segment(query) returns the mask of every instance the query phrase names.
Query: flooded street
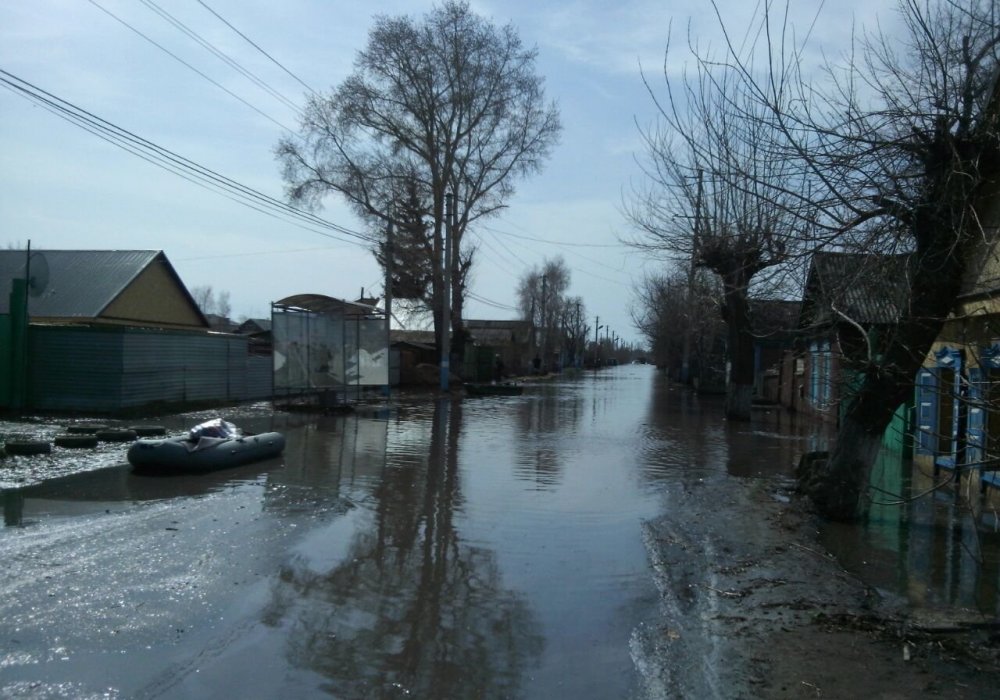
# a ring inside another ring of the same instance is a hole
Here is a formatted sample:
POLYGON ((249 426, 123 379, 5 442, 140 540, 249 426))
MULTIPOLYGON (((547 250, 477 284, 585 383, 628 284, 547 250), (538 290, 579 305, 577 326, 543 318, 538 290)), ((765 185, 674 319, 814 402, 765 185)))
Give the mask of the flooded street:
MULTIPOLYGON (((761 412, 750 426, 723 422, 720 402, 669 389, 654 368, 637 364, 528 386, 522 396, 413 401, 334 418, 247 410, 238 420, 247 431, 281 430, 288 440, 282 458, 202 476, 155 477, 135 475, 113 451, 102 469, 65 475, 53 461, 51 478, 18 462, 6 466, 0 588, 0 696, 43 698, 337 697, 342 698, 637 698, 717 695, 725 698, 726 637, 734 628, 711 627, 712 612, 684 590, 682 558, 697 577, 725 553, 710 550, 728 533, 752 538, 759 514, 738 495, 759 478, 790 475, 799 453, 823 446, 815 430, 779 413, 761 412)), ((853 541, 852 552, 875 550, 867 530, 829 534, 832 543, 853 541)), ((910 550, 915 563, 904 588, 916 591, 923 554, 910 550)), ((781 505, 771 479, 763 479, 766 500, 781 505)), ((180 416, 170 430, 188 427, 180 416)))

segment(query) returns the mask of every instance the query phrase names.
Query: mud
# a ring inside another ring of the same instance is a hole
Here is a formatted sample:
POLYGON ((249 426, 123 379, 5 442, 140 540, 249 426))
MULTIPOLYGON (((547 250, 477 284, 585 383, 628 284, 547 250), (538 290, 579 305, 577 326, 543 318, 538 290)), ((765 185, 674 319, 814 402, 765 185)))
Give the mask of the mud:
POLYGON ((895 596, 872 588, 844 570, 819 542, 816 518, 793 492, 790 481, 770 479, 727 483, 699 484, 675 496, 687 505, 647 524, 646 535, 668 625, 646 635, 656 658, 675 660, 661 667, 654 679, 663 697, 788 698, 906 698, 923 697, 976 698, 995 697, 1000 674, 1000 627, 977 614, 954 608, 917 611, 895 596))

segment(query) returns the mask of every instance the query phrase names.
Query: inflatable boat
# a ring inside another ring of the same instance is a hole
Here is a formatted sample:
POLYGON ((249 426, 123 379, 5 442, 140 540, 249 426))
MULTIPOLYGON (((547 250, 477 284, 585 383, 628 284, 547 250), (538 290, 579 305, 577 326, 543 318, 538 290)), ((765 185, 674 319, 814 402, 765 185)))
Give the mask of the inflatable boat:
POLYGON ((189 435, 158 439, 139 439, 130 446, 127 455, 128 460, 136 471, 159 472, 205 472, 234 467, 279 456, 285 447, 285 437, 279 432, 267 432, 262 434, 227 437, 210 437, 202 435, 194 439, 189 435))

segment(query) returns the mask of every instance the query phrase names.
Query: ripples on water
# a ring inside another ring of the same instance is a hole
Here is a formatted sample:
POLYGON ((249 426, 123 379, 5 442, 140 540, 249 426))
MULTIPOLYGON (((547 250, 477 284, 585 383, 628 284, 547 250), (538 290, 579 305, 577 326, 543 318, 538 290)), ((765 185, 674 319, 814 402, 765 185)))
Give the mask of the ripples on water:
MULTIPOLYGON (((200 683, 230 682, 233 690, 270 687, 257 669, 281 669, 274 677, 306 694, 319 677, 325 693, 342 696, 474 697, 620 697, 634 692, 634 656, 628 642, 657 606, 641 525, 662 512, 665 493, 707 481, 722 489, 732 477, 789 476, 801 452, 824 448, 830 434, 781 411, 755 410, 751 424, 730 424, 722 416, 722 399, 670 388, 652 367, 628 366, 529 386, 522 396, 400 402, 396 408, 335 417, 277 414, 258 406, 243 415, 245 429, 285 431, 288 445, 282 459, 199 477, 142 480, 124 466, 124 447, 113 445, 68 463, 57 454, 30 467, 14 462, 3 475, 31 488, 8 489, 21 511, 7 522, 26 528, 54 528, 54 518, 81 518, 76 527, 87 529, 86 514, 113 512, 130 522, 178 507, 211 524, 216 509, 252 513, 256 535, 232 549, 232 561, 216 563, 221 577, 234 576, 250 555, 267 584, 255 588, 260 626, 240 647, 199 668, 200 683)), ((972 534, 946 526, 923 530, 905 525, 897 510, 881 514, 878 527, 848 529, 853 542, 894 572, 929 562, 929 587, 956 582, 950 591, 979 586, 961 555, 972 534)), ((172 536, 175 567, 184 567, 183 532, 172 536)), ((203 420, 203 413, 172 418, 172 432, 203 420)), ((896 574, 896 582, 913 588, 918 574, 896 574)), ((198 686, 181 680, 180 693, 198 686)), ((20 566, 34 566, 27 550, 20 566)))

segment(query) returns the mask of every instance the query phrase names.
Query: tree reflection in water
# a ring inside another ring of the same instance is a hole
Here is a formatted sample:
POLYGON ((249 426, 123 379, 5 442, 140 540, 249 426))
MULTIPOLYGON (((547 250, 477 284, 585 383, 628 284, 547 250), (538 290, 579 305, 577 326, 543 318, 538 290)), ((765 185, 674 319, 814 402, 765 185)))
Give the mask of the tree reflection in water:
POLYGON ((515 477, 533 482, 538 490, 554 489, 562 481, 566 462, 578 447, 578 434, 582 413, 582 401, 578 386, 572 385, 550 385, 535 389, 536 394, 545 395, 544 400, 525 400, 509 404, 516 415, 516 446, 515 477))
POLYGON ((462 543, 455 528, 455 514, 461 511, 461 494, 456 458, 461 420, 461 404, 442 401, 435 406, 426 453, 391 458, 374 493, 373 527, 358 530, 342 562, 327 571, 316 571, 301 559, 284 566, 265 614, 266 624, 287 627, 289 662, 315 671, 327 679, 326 689, 338 697, 516 697, 524 672, 536 664, 544 645, 539 626, 524 600, 504 589, 494 552, 462 543))

